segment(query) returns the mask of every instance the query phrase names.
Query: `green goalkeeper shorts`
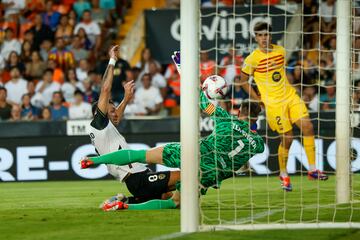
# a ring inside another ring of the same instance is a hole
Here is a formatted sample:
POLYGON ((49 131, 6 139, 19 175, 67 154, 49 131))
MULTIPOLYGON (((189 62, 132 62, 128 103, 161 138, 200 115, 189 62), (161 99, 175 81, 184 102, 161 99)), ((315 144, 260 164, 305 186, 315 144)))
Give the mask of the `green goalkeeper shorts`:
MULTIPOLYGON (((210 150, 204 146, 200 145, 201 158, 200 159, 200 169, 199 173, 200 181, 200 191, 203 195, 206 193, 206 189, 210 187, 218 187, 219 183, 216 176, 216 166, 214 154, 212 150, 210 150)), ((181 164, 180 143, 170 143, 165 145, 163 152, 163 162, 165 166, 176 168, 180 168, 181 164)), ((180 190, 180 184, 176 184, 177 190, 180 190)))

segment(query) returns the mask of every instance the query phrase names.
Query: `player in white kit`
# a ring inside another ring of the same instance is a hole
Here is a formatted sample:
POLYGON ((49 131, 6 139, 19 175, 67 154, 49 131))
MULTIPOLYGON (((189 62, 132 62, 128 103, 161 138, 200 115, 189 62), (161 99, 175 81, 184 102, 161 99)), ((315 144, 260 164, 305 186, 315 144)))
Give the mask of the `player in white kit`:
MULTIPOLYGON (((111 99, 111 89, 113 81, 114 70, 114 66, 118 58, 119 46, 114 46, 109 52, 110 60, 106 70, 103 76, 102 85, 99 100, 93 104, 93 111, 94 117, 90 125, 90 136, 92 144, 94 145, 98 154, 101 155, 116 151, 120 149, 129 149, 128 145, 125 139, 119 132, 116 127, 120 122, 127 104, 131 99, 134 93, 134 81, 126 82, 124 86, 125 92, 125 96, 121 103, 116 108, 111 99)), ((180 179, 180 171, 174 171, 153 172, 144 164, 138 163, 134 163, 126 166, 120 166, 108 164, 107 167, 110 174, 120 181, 125 183, 129 191, 133 196, 122 200, 131 203, 139 203, 154 199, 163 199, 171 196, 171 191, 175 189, 175 185, 180 179)), ((125 196, 121 194, 114 197, 117 198, 122 198, 125 196)), ((102 206, 105 211, 106 205, 106 201, 102 206)))

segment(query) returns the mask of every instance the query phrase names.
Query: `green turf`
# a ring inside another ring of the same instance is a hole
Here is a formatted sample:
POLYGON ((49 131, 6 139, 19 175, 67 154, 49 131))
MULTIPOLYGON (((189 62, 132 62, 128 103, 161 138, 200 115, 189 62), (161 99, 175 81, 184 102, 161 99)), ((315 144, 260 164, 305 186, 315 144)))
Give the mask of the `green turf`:
MULTIPOLYGON (((97 207, 105 199, 118 192, 126 192, 123 185, 115 181, 80 181, 76 182, 45 182, 23 183, 0 183, 0 239, 108 239, 112 238, 123 239, 150 239, 179 231, 179 210, 101 212, 97 207)), ((254 177, 251 181, 247 176, 224 182, 220 191, 212 190, 201 200, 202 210, 202 223, 207 224, 230 224, 236 219, 236 223, 249 223, 253 218, 253 223, 280 222, 297 222, 332 221, 333 217, 338 221, 348 221, 351 215, 353 221, 360 222, 359 191, 354 192, 355 204, 338 206, 335 213, 333 203, 335 198, 334 191, 334 176, 327 182, 309 182, 303 177, 293 177, 294 191, 290 193, 285 193, 280 190, 277 178, 254 177)), ((180 237, 175 239, 264 239, 264 235, 268 239, 312 239, 315 235, 317 240, 326 239, 359 239, 360 232, 356 230, 336 229, 329 230, 282 230, 260 231, 229 231, 193 234, 180 237)), ((355 176, 353 186, 360 186, 360 176, 355 176)))

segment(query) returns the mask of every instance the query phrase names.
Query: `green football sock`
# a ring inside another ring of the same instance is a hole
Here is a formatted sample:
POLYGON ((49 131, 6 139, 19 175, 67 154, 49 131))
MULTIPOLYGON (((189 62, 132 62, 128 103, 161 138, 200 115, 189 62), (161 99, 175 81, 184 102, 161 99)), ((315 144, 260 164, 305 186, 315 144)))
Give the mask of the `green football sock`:
POLYGON ((138 162, 142 163, 146 163, 146 150, 119 150, 114 152, 96 157, 90 157, 90 158, 94 163, 95 164, 109 164, 122 165, 126 165, 132 163, 138 162))
POLYGON ((175 203, 172 199, 164 200, 160 200, 154 199, 156 200, 151 200, 143 203, 135 204, 128 204, 128 209, 131 210, 149 210, 166 209, 174 209, 176 208, 176 204, 175 203))

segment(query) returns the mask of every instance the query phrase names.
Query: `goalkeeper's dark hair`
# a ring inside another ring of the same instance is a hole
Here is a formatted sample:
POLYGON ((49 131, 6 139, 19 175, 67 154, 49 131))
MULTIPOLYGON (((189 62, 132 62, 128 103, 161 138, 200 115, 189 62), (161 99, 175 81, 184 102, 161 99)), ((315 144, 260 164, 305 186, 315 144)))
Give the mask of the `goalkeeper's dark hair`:
POLYGON ((261 111, 262 110, 260 104, 256 102, 248 100, 244 100, 241 104, 240 107, 240 111, 243 115, 244 114, 248 115, 250 119, 257 119, 257 118, 261 111))
POLYGON ((254 29, 254 33, 256 34, 258 32, 266 30, 266 31, 271 32, 272 32, 272 26, 266 22, 257 22, 259 23, 255 24, 254 29))

